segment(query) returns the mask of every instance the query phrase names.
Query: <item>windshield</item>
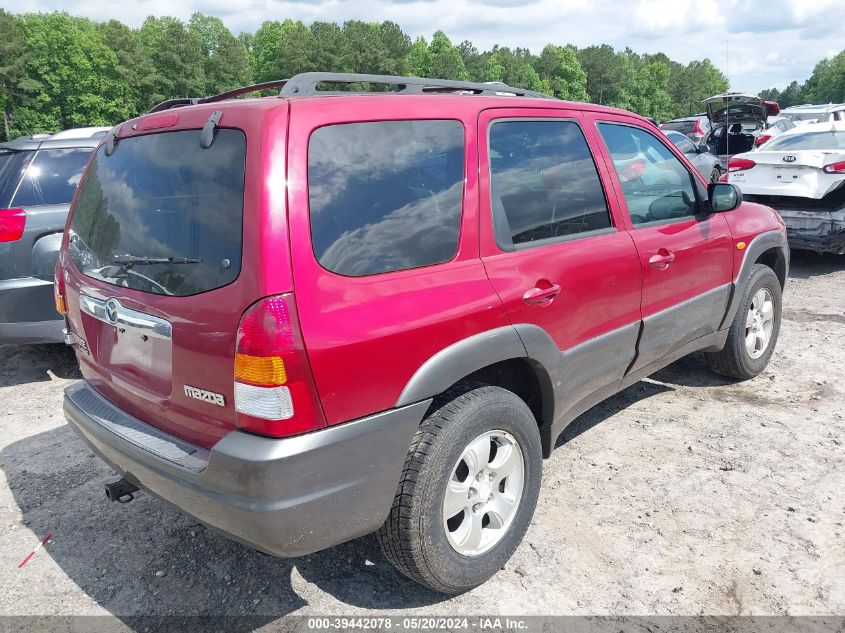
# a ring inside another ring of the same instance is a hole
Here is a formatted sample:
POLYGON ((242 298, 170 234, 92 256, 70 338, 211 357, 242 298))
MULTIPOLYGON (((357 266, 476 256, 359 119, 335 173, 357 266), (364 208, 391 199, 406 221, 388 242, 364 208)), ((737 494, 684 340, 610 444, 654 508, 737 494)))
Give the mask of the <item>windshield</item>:
POLYGON ((120 286, 152 293, 182 296, 200 293, 226 285, 237 279, 241 264, 244 169, 246 142, 242 131, 219 128, 211 148, 200 148, 200 130, 193 130, 146 135, 118 140, 110 157, 100 147, 84 178, 69 229, 69 252, 76 266, 86 275, 120 286))
POLYGON ((820 118, 826 120, 826 116, 822 113, 791 113, 781 112, 781 116, 795 122, 799 121, 812 122, 818 122, 820 118))
POLYGON ((824 131, 778 137, 767 144, 766 151, 786 151, 809 150, 845 150, 845 131, 824 131))

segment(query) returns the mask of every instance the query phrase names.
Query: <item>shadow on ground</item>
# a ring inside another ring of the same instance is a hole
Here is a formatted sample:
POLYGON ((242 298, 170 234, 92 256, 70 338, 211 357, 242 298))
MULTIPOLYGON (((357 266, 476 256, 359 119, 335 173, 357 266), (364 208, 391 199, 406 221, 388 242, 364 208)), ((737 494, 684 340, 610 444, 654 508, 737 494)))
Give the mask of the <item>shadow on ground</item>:
MULTIPOLYGON (((372 535, 299 559, 278 559, 253 551, 207 529, 161 501, 142 493, 130 504, 108 503, 103 494, 103 483, 116 478, 109 468, 93 455, 67 425, 16 442, 0 451, 0 464, 27 529, 11 532, 8 536, 20 539, 21 559, 31 548, 33 540, 51 532, 54 539, 38 556, 50 556, 66 575, 99 605, 133 628, 169 622, 159 616, 190 615, 239 616, 226 621, 227 630, 252 630, 308 604, 298 593, 311 583, 345 605, 371 609, 393 609, 426 606, 446 599, 400 576, 385 559, 372 535)), ((47 573, 31 562, 21 573, 30 574, 47 573)), ((33 585, 44 586, 50 579, 41 579, 33 585)))
POLYGON ((789 276, 801 279, 807 279, 816 276, 834 273, 845 269, 845 255, 825 254, 818 254, 810 251, 796 250, 791 250, 790 259, 791 257, 789 276))
POLYGON ((72 348, 61 344, 52 344, 48 345, 0 345, 0 387, 25 384, 50 380, 50 373, 59 378, 72 379, 81 378, 78 365, 72 348))

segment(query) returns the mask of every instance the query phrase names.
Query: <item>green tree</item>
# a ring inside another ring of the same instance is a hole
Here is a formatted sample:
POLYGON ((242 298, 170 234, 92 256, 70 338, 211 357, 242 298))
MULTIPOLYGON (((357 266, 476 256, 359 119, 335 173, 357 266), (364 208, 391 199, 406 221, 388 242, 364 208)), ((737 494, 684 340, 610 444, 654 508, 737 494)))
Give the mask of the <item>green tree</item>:
POLYGON ((458 45, 458 49, 470 79, 474 81, 483 81, 484 73, 487 57, 481 53, 470 41, 464 40, 458 45))
POLYGON ((350 72, 346 57, 346 41, 342 28, 335 23, 316 21, 309 27, 314 37, 315 48, 313 52, 314 66, 321 71, 332 72, 350 72))
POLYGON ((711 96, 724 93, 728 90, 728 81, 724 74, 715 67, 709 59, 695 60, 685 66, 673 63, 671 69, 668 87, 674 106, 673 116, 677 117, 690 115, 704 111, 703 101, 711 96))
POLYGON ((202 39, 194 32, 190 31, 182 21, 172 17, 156 17, 150 16, 144 22, 139 31, 142 47, 154 66, 156 74, 151 101, 156 102, 172 98, 202 96, 206 95, 205 58, 202 39))
POLYGON ((204 60, 205 94, 214 94, 250 83, 251 73, 247 51, 242 42, 235 38, 219 18, 196 12, 190 18, 188 28, 190 33, 200 41, 204 60))
POLYGON ((312 31, 301 22, 288 19, 281 23, 274 21, 265 21, 256 33, 253 43, 252 64, 253 75, 256 81, 261 82, 289 78, 298 73, 318 70, 316 63, 316 39, 312 31))
POLYGON ((24 40, 22 51, 22 78, 18 85, 20 92, 14 109, 15 115, 10 128, 11 136, 70 127, 113 124, 125 118, 131 95, 128 85, 121 76, 117 56, 107 45, 97 26, 87 19, 72 17, 65 13, 29 14, 22 17, 24 40))
POLYGON ((845 102, 845 49, 843 51, 831 58, 820 61, 814 69, 812 74, 803 87, 801 96, 815 103, 840 103, 845 102))
POLYGON ((541 78, 546 80, 557 98, 575 101, 587 101, 588 97, 586 89, 587 77, 578 59, 577 50, 571 46, 558 46, 549 43, 543 50, 535 66, 541 78))
POLYGON ((20 84, 25 78, 25 60, 24 51, 26 42, 22 23, 19 18, 0 9, 0 106, 3 112, 2 138, 9 141, 12 137, 12 129, 15 105, 20 101, 21 95, 20 84))
POLYGON ((459 80, 468 80, 469 76, 458 48, 454 46, 443 31, 437 31, 433 36, 429 49, 431 61, 430 76, 442 79, 459 80))
POLYGON ((500 47, 494 46, 488 65, 485 69, 485 81, 502 81, 511 86, 551 94, 552 90, 548 82, 542 79, 534 68, 533 57, 527 49, 519 48, 512 50, 506 47, 500 47), (488 78, 487 70, 491 71, 488 78), (497 78, 491 77, 497 74, 497 78))
POLYGON ((432 77, 432 58, 429 46, 424 37, 420 36, 415 41, 404 58, 403 68, 403 72, 411 76, 424 77, 432 77))
POLYGON ((592 46, 579 50, 578 56, 582 67, 587 76, 586 88, 590 102, 602 104, 616 104, 623 101, 622 93, 629 78, 630 70, 621 54, 617 54, 611 46, 605 44, 598 46, 592 46))
POLYGON ((137 31, 116 20, 110 20, 99 25, 100 30, 106 43, 118 58, 118 71, 129 90, 124 118, 129 118, 146 110, 155 104, 154 95, 157 80, 156 69, 143 48, 137 31))

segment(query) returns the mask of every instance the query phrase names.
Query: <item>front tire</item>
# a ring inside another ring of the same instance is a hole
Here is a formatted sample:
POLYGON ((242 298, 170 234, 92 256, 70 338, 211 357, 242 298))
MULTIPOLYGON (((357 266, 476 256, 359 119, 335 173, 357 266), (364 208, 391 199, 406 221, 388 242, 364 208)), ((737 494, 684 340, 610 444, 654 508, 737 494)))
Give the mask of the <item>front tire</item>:
POLYGON ((782 301, 780 281, 770 267, 756 263, 751 272, 744 295, 729 330, 726 345, 720 352, 706 353, 705 356, 711 369, 717 373, 742 380, 746 380, 757 376, 767 365, 774 351, 780 329, 782 301))
POLYGON ((413 439, 390 514, 377 535, 386 557, 402 573, 411 579, 438 592, 459 593, 480 585, 503 567, 521 541, 533 515, 540 487, 542 472, 541 444, 537 422, 525 402, 513 393, 499 387, 475 385, 458 389, 444 395, 421 424, 413 439))

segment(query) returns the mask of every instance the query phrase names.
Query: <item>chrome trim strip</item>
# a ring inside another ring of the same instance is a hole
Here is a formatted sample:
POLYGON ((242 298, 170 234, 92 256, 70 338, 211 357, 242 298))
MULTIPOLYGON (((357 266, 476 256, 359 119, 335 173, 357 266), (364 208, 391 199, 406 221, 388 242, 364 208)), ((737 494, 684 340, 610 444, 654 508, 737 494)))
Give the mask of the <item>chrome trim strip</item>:
POLYGON ((84 295, 80 295, 80 307, 81 311, 104 323, 136 332, 151 337, 167 340, 172 339, 172 325, 164 319, 124 307, 114 298, 105 301, 84 295))

